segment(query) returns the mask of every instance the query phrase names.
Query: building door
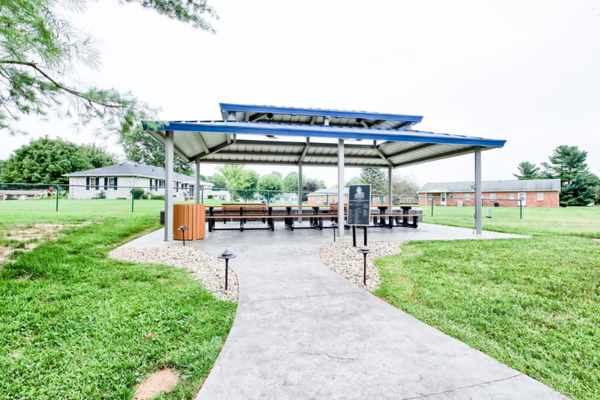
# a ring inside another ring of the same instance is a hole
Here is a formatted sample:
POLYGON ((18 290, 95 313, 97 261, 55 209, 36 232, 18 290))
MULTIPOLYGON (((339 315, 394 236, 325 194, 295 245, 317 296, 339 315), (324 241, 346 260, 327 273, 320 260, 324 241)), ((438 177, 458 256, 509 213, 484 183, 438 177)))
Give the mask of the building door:
POLYGON ((522 202, 522 206, 525 207, 526 205, 526 193, 520 192, 522 193, 518 193, 518 197, 522 202))
POLYGON ((441 204, 442 206, 446 206, 446 193, 442 193, 441 196, 441 204))

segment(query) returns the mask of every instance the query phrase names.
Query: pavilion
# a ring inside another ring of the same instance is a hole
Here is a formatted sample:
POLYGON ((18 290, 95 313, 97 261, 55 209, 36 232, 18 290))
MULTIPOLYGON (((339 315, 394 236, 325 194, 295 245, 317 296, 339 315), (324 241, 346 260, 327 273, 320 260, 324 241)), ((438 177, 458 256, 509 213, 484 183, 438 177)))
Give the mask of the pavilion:
MULTIPOLYGON (((388 193, 392 199, 392 170, 398 168, 473 153, 475 158, 475 190, 476 208, 476 233, 481 234, 482 219, 481 210, 481 151, 503 147, 506 141, 414 130, 413 126, 421 122, 422 116, 368 112, 248 105, 220 103, 223 120, 209 121, 144 121, 144 129, 164 144, 166 149, 165 200, 165 241, 173 241, 173 157, 175 152, 186 161, 195 163, 196 188, 199 184, 200 167, 202 163, 211 163, 295 165, 299 170, 299 191, 302 190, 302 166, 338 167, 338 198, 344 199, 344 167, 375 168, 387 168, 389 172, 388 193)), ((344 227, 344 207, 338 207, 338 227, 344 227)), ((199 203, 199 191, 195 191, 195 202, 199 203)), ((339 229, 339 233, 342 237, 345 229, 339 229)))

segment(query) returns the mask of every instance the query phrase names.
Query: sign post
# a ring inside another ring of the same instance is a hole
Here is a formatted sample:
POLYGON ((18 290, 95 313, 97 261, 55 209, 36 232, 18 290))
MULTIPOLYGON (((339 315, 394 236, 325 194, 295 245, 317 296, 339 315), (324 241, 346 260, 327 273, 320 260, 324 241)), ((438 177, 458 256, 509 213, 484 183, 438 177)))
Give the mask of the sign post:
POLYGON ((355 236, 354 231, 356 226, 360 226, 364 227, 364 241, 363 245, 367 246, 367 228, 370 224, 371 196, 371 185, 369 184, 359 185, 349 185, 348 212, 348 225, 353 227, 353 237, 355 236))

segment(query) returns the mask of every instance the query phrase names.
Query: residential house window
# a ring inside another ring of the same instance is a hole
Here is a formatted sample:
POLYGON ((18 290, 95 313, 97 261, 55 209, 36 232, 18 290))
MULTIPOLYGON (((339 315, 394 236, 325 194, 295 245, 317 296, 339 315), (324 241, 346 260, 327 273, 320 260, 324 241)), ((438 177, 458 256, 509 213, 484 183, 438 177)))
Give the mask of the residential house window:
POLYGON ((543 201, 544 199, 544 193, 542 192, 538 192, 537 195, 537 200, 539 201, 543 201))
POLYGON ((453 198, 453 193, 450 193, 449 195, 449 199, 453 199, 454 197, 453 198))
POLYGON ((108 179, 109 179, 108 177, 104 177, 104 189, 105 191, 108 190, 108 179))
POLYGON ((90 179, 90 186, 92 186, 96 189, 94 190, 99 190, 99 182, 100 178, 94 177, 88 179, 90 179))
POLYGON ((117 178, 115 177, 110 177, 112 178, 107 178, 108 180, 108 184, 109 188, 112 188, 113 190, 117 190, 117 178))
POLYGON ((465 196, 465 201, 469 201, 471 200, 470 197, 470 193, 466 193, 465 196))
POLYGON ((496 200, 496 193, 490 193, 490 200, 496 200))
POLYGON ((514 193, 509 193, 509 198, 510 200, 514 200, 514 193))

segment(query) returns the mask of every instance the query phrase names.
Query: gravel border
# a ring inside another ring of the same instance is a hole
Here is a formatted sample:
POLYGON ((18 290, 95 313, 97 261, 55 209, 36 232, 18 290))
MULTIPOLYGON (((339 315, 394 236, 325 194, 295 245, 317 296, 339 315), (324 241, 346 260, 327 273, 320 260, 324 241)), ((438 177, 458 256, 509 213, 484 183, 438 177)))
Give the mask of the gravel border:
POLYGON ((397 254, 401 252, 400 246, 403 242, 395 241, 383 241, 379 242, 368 242, 368 248, 374 252, 367 255, 367 286, 363 284, 364 264, 363 255, 356 251, 363 245, 363 242, 357 242, 357 248, 352 247, 352 243, 346 242, 331 242, 322 247, 320 251, 320 258, 324 264, 338 274, 357 286, 368 291, 373 291, 379 288, 381 284, 378 268, 372 262, 372 260, 385 256, 397 254))
POLYGON ((168 265, 187 269, 191 271, 191 276, 195 279, 200 280, 202 286, 208 290, 218 299, 237 302, 239 298, 239 286, 237 276, 233 270, 229 267, 228 280, 228 290, 225 292, 225 262, 200 250, 190 247, 181 247, 132 248, 119 248, 112 251, 108 254, 110 258, 139 263, 152 263, 168 265))

